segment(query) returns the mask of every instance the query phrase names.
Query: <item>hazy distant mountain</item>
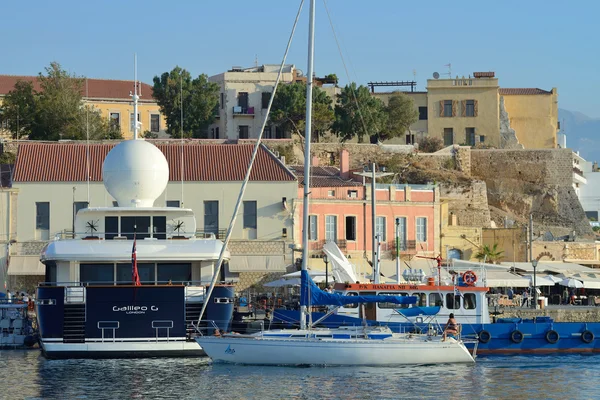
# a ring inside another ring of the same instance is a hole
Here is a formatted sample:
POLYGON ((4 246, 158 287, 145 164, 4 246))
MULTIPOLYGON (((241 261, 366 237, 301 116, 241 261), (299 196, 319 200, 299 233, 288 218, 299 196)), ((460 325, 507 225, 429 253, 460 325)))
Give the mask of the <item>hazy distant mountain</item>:
POLYGON ((575 151, 579 151, 581 156, 588 161, 600 161, 600 119, 591 118, 579 112, 560 109, 558 114, 562 132, 566 134, 567 138, 567 147, 575 151))

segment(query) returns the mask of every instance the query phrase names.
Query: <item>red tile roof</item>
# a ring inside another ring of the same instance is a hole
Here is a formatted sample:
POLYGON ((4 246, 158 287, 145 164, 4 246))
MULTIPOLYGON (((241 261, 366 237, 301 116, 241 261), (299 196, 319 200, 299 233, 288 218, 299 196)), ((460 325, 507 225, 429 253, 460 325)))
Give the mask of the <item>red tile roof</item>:
POLYGON ((491 78, 495 77, 495 72, 490 71, 488 72, 474 72, 473 74, 474 78, 482 78, 486 77, 487 78, 491 78))
MULTIPOLYGON (((13 179, 14 183, 23 182, 86 182, 87 152, 86 145, 81 143, 41 143, 32 142, 19 145, 13 179)), ((234 145, 230 144, 203 144, 187 143, 183 146, 184 170, 184 181, 243 181, 253 148, 251 144, 234 145)), ((257 155, 250 178, 251 181, 295 181, 296 177, 266 147, 261 146, 257 155)), ((90 181, 102 181, 102 164, 106 155, 116 144, 89 144, 90 162, 90 181)), ((181 181, 181 144, 158 144, 157 146, 165 155, 170 167, 169 180, 174 181, 181 181)))
POLYGON ((553 93, 551 91, 547 91, 537 88, 499 88, 499 95, 549 95, 553 93))
MULTIPOLYGON (((350 180, 343 180, 340 176, 340 172, 338 168, 329 166, 313 166, 311 169, 311 182, 310 180, 311 187, 349 187, 362 186, 362 184, 358 182, 350 180)), ((300 188, 304 186, 304 165, 295 165, 288 167, 294 172, 298 178, 300 188)))
MULTIPOLYGON (((85 79, 82 86, 81 95, 92 99, 111 99, 128 100, 131 98, 129 94, 134 90, 133 81, 98 79, 87 79, 87 89, 88 95, 86 96, 86 88, 85 79)), ((32 82, 35 90, 40 92, 41 88, 37 76, 24 76, 0 75, 0 96, 6 95, 12 90, 18 81, 32 82)), ((140 86, 142 94, 140 101, 155 101, 152 96, 152 86, 140 82, 140 86)))

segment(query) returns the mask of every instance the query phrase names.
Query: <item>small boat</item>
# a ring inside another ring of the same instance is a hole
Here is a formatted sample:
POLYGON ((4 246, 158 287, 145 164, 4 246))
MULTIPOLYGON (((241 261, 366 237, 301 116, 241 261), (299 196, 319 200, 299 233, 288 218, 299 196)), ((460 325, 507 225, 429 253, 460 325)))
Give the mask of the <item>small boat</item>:
POLYGON ((0 349, 12 349, 33 347, 38 341, 37 335, 33 327, 32 319, 28 316, 28 304, 4 299, 0 299, 0 349))

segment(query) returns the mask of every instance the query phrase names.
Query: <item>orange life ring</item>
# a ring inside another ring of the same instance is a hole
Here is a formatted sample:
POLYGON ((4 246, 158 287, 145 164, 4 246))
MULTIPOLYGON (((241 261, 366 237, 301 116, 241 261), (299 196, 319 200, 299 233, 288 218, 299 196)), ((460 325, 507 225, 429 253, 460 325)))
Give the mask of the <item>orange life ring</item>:
POLYGON ((464 283, 470 286, 472 286, 475 284, 477 280, 477 276, 476 275, 472 270, 467 270, 469 271, 464 272, 462 278, 464 283))

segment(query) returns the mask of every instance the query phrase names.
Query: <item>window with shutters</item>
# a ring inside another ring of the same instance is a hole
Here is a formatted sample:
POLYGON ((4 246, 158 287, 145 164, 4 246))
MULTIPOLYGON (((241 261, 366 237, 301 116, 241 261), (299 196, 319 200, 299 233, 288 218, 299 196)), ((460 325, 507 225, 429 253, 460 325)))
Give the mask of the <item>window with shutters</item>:
POLYGON ((426 242, 427 240, 427 218, 425 217, 418 217, 416 220, 416 238, 418 242, 426 242))
POLYGON ((332 241, 335 242, 337 241, 337 216, 333 215, 327 215, 325 221, 325 240, 328 242, 332 241))
POLYGON ((443 103, 443 117, 452 117, 453 115, 453 101, 451 100, 444 100, 443 103))
POLYGON ((475 115, 475 101, 473 100, 466 100, 465 105, 465 116, 468 117, 474 117, 475 115))

